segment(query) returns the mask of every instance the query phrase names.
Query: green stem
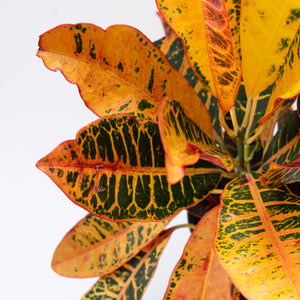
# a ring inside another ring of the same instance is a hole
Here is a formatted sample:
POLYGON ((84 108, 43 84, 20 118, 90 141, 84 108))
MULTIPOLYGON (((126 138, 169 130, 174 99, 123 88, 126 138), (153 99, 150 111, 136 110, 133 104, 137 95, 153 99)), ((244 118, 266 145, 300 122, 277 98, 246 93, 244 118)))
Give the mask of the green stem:
POLYGON ((196 225, 197 224, 188 223, 187 224, 183 224, 174 226, 169 229, 175 230, 176 229, 186 228, 195 229, 196 225))

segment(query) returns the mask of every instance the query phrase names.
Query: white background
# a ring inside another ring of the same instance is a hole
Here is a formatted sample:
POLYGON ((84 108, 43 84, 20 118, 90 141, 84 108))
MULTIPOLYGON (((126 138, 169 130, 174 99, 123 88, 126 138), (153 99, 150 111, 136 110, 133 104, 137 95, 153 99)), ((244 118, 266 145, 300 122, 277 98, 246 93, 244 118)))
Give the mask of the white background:
MULTIPOLYGON (((79 299, 92 286, 96 279, 72 279, 59 276, 51 268, 50 264, 54 250, 66 232, 86 214, 84 210, 73 204, 55 185, 48 177, 34 167, 36 162, 64 140, 73 139, 78 130, 97 118, 94 114, 87 109, 80 98, 76 86, 68 83, 60 73, 52 72, 45 68, 41 60, 35 56, 38 46, 39 35, 55 26, 65 23, 90 22, 105 28, 113 24, 129 24, 139 29, 153 41, 163 37, 163 30, 159 19, 156 15, 155 0, 88 0, 82 1, 54 0, 48 1, 28 0, 24 1, 0 0, 0 8, 0 148, 0 197, 1 201, 0 220, 0 299, 37 300, 70 300, 79 299)), ((162 299, 172 269, 180 255, 188 235, 188 229, 181 229, 174 234, 168 247, 161 260, 157 271, 143 299, 150 300, 162 299)), ((185 213, 176 218, 178 223, 185 222, 185 213)))

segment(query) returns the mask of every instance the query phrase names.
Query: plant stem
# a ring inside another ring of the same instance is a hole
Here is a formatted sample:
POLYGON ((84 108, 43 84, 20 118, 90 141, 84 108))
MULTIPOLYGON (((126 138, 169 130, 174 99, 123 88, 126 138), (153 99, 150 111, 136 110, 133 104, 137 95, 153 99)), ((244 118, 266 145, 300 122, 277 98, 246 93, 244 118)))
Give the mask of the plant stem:
POLYGON ((237 133, 239 128, 239 126, 237 120, 234 106, 230 109, 230 113, 233 126, 234 132, 237 133))
POLYGON ((196 225, 197 224, 188 223, 187 224, 183 224, 174 226, 169 229, 171 229, 175 230, 176 229, 186 228, 195 229, 196 225))
POLYGON ((219 114, 219 118, 221 125, 225 130, 230 137, 234 139, 238 138, 237 137, 237 135, 232 129, 231 130, 228 126, 225 121, 224 115, 222 111, 220 109, 219 114))

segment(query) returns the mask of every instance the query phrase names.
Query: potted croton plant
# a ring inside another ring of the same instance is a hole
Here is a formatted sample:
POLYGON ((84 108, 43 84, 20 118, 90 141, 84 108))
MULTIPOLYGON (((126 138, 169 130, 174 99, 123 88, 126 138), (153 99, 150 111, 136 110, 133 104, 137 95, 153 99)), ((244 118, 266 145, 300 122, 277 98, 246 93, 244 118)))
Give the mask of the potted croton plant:
POLYGON ((182 210, 188 210, 191 223, 183 225, 193 230, 181 257, 172 274, 165 295, 167 299, 300 299, 300 200, 297 189, 300 174, 298 166, 300 151, 300 123, 296 98, 300 92, 300 2, 283 0, 266 1, 250 0, 157 0, 157 7, 165 28, 166 37, 153 43, 137 29, 124 25, 116 25, 103 29, 91 24, 63 24, 40 36, 38 55, 50 70, 60 70, 68 81, 77 85, 85 105, 99 116, 98 120, 79 130, 74 140, 65 141, 38 162, 37 166, 51 178, 71 201, 87 210, 88 214, 69 231, 58 246, 53 256, 52 267, 59 274, 72 277, 99 277, 98 281, 81 299, 140 299, 153 275, 158 261, 173 231, 181 226, 169 227, 168 223, 182 210))

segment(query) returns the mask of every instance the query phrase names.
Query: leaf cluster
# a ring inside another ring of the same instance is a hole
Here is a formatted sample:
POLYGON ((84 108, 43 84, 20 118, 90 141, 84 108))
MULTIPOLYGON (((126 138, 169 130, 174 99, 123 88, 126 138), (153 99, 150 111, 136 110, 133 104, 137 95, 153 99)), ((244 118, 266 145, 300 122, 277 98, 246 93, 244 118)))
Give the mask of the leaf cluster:
POLYGON ((72 277, 99 277, 98 281, 81 299, 140 299, 154 273, 158 261, 173 231, 183 226, 192 228, 192 233, 170 279, 164 299, 294 299, 300 299, 300 193, 299 189, 300 125, 298 96, 300 92, 300 10, 298 1, 253 1, 225 0, 215 1, 193 0, 156 0, 167 36, 153 43, 137 29, 124 25, 114 25, 105 30, 92 24, 65 24, 52 29, 40 37, 38 55, 49 70, 60 70, 68 81, 77 85, 83 102, 100 118, 78 131, 76 139, 63 142, 38 162, 37 166, 51 178, 71 201, 87 210, 88 214, 68 232, 54 253, 52 264, 54 270, 61 275, 72 277), (190 223, 170 228, 169 223, 181 210, 187 210, 190 223))

